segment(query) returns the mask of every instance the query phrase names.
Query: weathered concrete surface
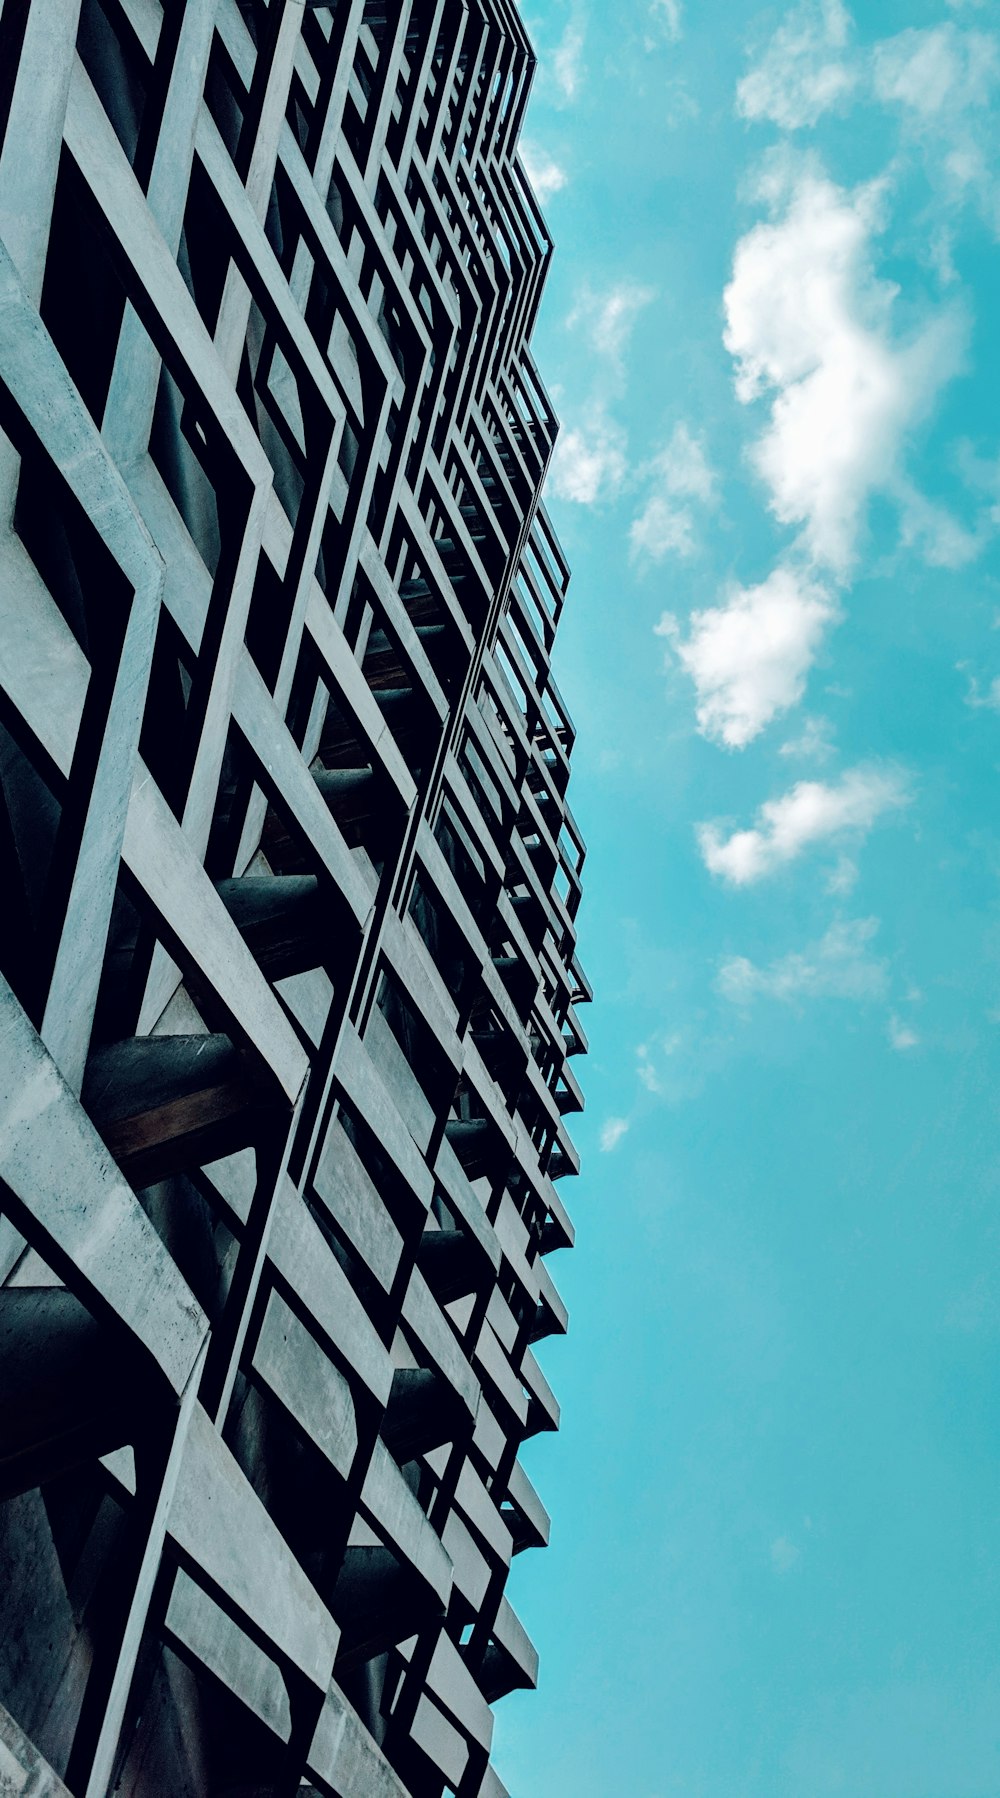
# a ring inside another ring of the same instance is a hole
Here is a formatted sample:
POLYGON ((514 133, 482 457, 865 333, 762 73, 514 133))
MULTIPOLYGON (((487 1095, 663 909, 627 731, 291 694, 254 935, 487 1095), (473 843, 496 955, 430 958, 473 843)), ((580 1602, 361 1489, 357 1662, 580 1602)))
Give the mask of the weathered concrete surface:
POLYGON ((0 1705, 0 1798, 70 1798, 65 1785, 45 1762, 31 1741, 18 1726, 8 1712, 0 1705))

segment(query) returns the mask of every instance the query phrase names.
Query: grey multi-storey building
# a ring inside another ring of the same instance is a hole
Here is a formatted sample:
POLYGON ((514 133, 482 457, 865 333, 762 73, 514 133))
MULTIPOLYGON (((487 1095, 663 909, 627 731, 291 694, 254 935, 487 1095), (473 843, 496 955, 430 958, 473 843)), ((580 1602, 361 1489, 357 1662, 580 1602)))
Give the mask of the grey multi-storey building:
POLYGON ((584 850, 565 801, 573 732, 549 668, 568 572, 538 498, 556 427, 528 345, 551 249, 516 151, 533 55, 508 0, 2 0, 0 22, 0 853, 0 1792, 90 1798, 261 1798, 309 1791, 344 1798, 501 1798, 489 1760, 494 1700, 535 1680, 536 1653, 503 1592, 512 1556, 547 1541, 548 1516, 516 1457, 525 1438, 559 1421, 534 1345, 567 1323, 546 1259, 573 1236, 556 1183, 578 1165, 563 1120, 582 1103, 569 1059, 585 1047, 574 927, 584 850))

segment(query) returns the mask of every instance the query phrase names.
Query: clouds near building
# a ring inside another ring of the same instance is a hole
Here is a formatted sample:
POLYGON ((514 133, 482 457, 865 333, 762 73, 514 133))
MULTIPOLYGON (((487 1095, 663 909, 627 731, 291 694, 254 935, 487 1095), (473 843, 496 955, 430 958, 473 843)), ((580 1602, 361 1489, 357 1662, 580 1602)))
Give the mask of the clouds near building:
POLYGON ((696 829, 704 863, 709 871, 733 886, 745 886, 766 879, 810 849, 826 843, 842 841, 846 836, 862 839, 885 814, 897 811, 908 804, 911 796, 906 776, 898 769, 869 764, 849 769, 838 782, 800 781, 788 793, 762 804, 754 826, 727 833, 716 823, 705 823, 696 829))
POLYGON ((577 98, 583 79, 583 56, 585 40, 585 29, 580 17, 573 16, 568 22, 551 58, 551 74, 558 93, 564 103, 571 103, 577 98))
POLYGON ((684 421, 676 425, 667 445, 653 457, 646 470, 646 496, 628 532, 632 556, 658 563, 670 554, 690 555, 696 547, 696 510, 712 503, 715 495, 716 478, 707 458, 703 439, 693 433, 684 421))
POLYGON ((587 285, 582 289, 567 320, 569 329, 581 328, 592 349, 621 372, 625 353, 635 323, 641 313, 655 297, 655 289, 633 279, 623 279, 604 289, 596 290, 587 285))
POLYGON ((554 157, 533 142, 522 139, 519 148, 521 161, 535 195, 540 204, 544 205, 556 194, 566 187, 568 180, 567 173, 554 157))
POLYGON ((615 498, 623 486, 627 472, 627 443, 625 432, 601 404, 595 403, 588 408, 579 425, 561 432, 553 454, 548 483, 550 492, 557 497, 585 505, 615 498))
POLYGON ((733 589, 722 605, 693 613, 685 636, 671 614, 665 614, 655 630, 670 641, 673 653, 695 685, 698 729, 703 735, 730 748, 744 749, 778 713, 786 711, 801 699, 809 671, 827 631, 838 615, 836 601, 826 587, 795 567, 779 566, 758 586, 733 589))
POLYGON ((608 1117, 601 1128, 599 1140, 600 1149, 604 1152, 612 1152, 619 1144, 628 1131, 630 1126, 628 1119, 620 1117, 608 1117))

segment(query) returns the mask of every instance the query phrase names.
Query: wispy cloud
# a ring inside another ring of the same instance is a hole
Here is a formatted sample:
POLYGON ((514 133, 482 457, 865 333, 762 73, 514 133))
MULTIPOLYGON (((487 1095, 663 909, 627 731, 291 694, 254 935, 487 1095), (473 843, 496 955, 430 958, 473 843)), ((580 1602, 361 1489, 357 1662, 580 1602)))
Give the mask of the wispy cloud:
POLYGON ((752 121, 768 120, 788 130, 814 125, 825 112, 845 102, 857 84, 858 74, 846 56, 852 20, 840 0, 811 0, 791 10, 737 86, 737 112, 752 121))
POLYGON ((979 518, 975 529, 968 529, 945 507, 929 500, 904 480, 898 483, 897 493, 901 504, 900 543, 903 548, 915 547, 929 566, 956 569, 965 567, 979 555, 992 531, 993 524, 988 515, 979 518))
POLYGON ((889 1020, 888 1027, 888 1033, 890 1044, 894 1051, 904 1052, 918 1046, 921 1040, 918 1033, 893 1013, 889 1020))
POLYGON ((663 492, 652 491, 630 525, 629 538, 632 559, 657 563, 672 554, 684 557, 692 555, 696 547, 694 514, 690 508, 673 504, 663 492))
POLYGON ((974 445, 967 440, 962 440, 957 447, 957 459, 964 483, 983 503, 983 509, 979 516, 979 529, 985 533, 1000 526, 1000 458, 995 455, 984 456, 978 453, 974 445))
POLYGON ((661 35, 669 42, 676 42, 681 39, 683 28, 683 18, 681 0, 650 0, 648 8, 648 16, 661 35))
POLYGON ((736 245, 732 279, 725 291, 725 342, 736 363, 736 392, 744 404, 770 397, 770 420, 750 452, 752 462, 769 491, 771 508, 781 523, 800 528, 800 548, 814 566, 845 580, 854 562, 858 535, 870 495, 897 489, 907 435, 961 364, 966 334, 964 313, 946 308, 903 337, 894 335, 892 313, 898 288, 875 274, 871 244, 883 225, 884 186, 874 182, 850 191, 839 188, 810 161, 784 158, 773 164, 764 191, 773 216, 756 224, 736 245))
POLYGON ((826 890, 832 894, 843 897, 853 891, 859 877, 859 869, 856 861, 849 855, 840 855, 825 879, 826 890))
POLYGON ((630 1128, 630 1120, 620 1117, 609 1117, 601 1127, 599 1141, 599 1145, 602 1152, 612 1152, 619 1144, 630 1128))
POLYGON ((656 296, 655 289, 634 280, 624 279, 601 291, 596 291, 586 284, 579 294, 567 320, 568 328, 582 328, 591 347, 601 356, 607 358, 620 372, 629 339, 637 318, 656 296))
POLYGON ((691 555, 696 545, 695 505, 707 505, 714 499, 715 475, 707 460, 703 437, 693 434, 686 422, 677 423, 668 444, 651 460, 645 471, 647 486, 646 497, 630 528, 630 546, 633 557, 659 563, 668 554, 691 555))
POLYGON ((911 27, 861 50, 851 47, 853 20, 841 0, 806 0, 788 13, 736 87, 736 111, 751 121, 769 121, 788 131, 813 126, 824 113, 852 98, 875 98, 923 121, 946 121, 949 129, 959 114, 987 108, 1000 81, 1000 45, 994 33, 964 27, 949 19, 927 27, 911 27))
POLYGON ((636 1051, 636 1073, 641 1085, 649 1092, 659 1095, 663 1090, 663 1082, 657 1063, 661 1059, 666 1060, 676 1055, 683 1045, 682 1033, 676 1032, 639 1045, 636 1051))
POLYGON ((719 994, 735 1005, 747 1007, 760 997, 791 1004, 810 999, 834 998, 860 1002, 884 997, 888 981, 887 963, 871 953, 871 944, 879 929, 879 920, 872 917, 834 922, 820 940, 801 951, 790 952, 762 966, 743 956, 729 957, 719 968, 716 983, 719 994))
POLYGON ((641 1085, 650 1093, 659 1094, 662 1090, 660 1078, 654 1063, 651 1059, 649 1049, 644 1045, 637 1052, 637 1060, 636 1073, 641 1085))
POLYGON ((787 1537, 779 1537, 770 1546, 770 1557, 772 1569, 780 1576, 787 1575, 797 1566, 801 1559, 802 1550, 787 1537))
POLYGON ((543 205, 557 193, 563 190, 568 184, 568 176, 564 168, 547 152, 531 141, 522 139, 519 146, 520 158, 529 181, 537 199, 543 205))
POLYGON ((994 33, 960 27, 951 19, 934 26, 908 29, 876 45, 872 54, 872 78, 875 95, 883 104, 896 109, 903 125, 904 141, 921 149, 931 186, 949 209, 973 204, 996 237, 1000 235, 1000 122, 993 101, 1000 88, 1000 38, 994 33))
POLYGON ((637 317, 654 297, 654 290, 636 281, 624 279, 598 291, 586 283, 577 296, 567 320, 567 327, 583 334, 594 357, 591 398, 571 425, 560 433, 549 472, 549 490, 555 497, 590 505, 616 499, 624 486, 628 475, 628 449, 625 431, 609 409, 624 387, 625 352, 637 317))
POLYGON ((708 461, 703 436, 692 432, 686 422, 682 421, 676 425, 668 444, 654 460, 653 467, 662 478, 665 487, 671 495, 687 497, 707 503, 715 496, 716 477, 708 461))
POLYGON ((827 588, 800 570, 780 565, 759 586, 732 589, 723 605, 692 614, 685 638, 674 616, 665 612, 655 630, 671 641, 674 653, 694 684, 697 697, 697 720, 700 733, 731 748, 745 748, 776 715, 789 709, 801 699, 809 669, 817 655, 825 633, 838 616, 837 604, 827 588))
POLYGON ((585 40, 585 30, 581 20, 575 17, 570 19, 552 56, 551 63, 552 74, 557 88, 564 101, 570 103, 577 98, 583 79, 583 55, 585 40))
MULTIPOLYGON (((852 47, 852 19, 841 0, 806 0, 790 10, 766 44, 757 52, 736 90, 736 111, 747 120, 772 123, 789 132, 814 126, 824 114, 860 99, 896 110, 903 128, 903 148, 922 150, 931 186, 950 208, 973 202, 995 235, 1000 235, 1000 121, 992 104, 1000 85, 1000 35, 949 18, 933 25, 912 27, 863 49, 852 47)), ((943 278, 953 278, 947 230, 938 230, 929 248, 943 278)), ((951 0, 953 11, 975 9, 979 0, 951 0)))
POLYGON ((987 108, 1000 81, 1000 47, 993 34, 975 30, 963 30, 950 20, 928 28, 910 28, 875 45, 873 52, 874 89, 881 101, 896 104, 914 116, 926 120, 954 117, 956 113, 987 108))
POLYGON ((549 470, 548 489, 555 497, 586 505, 614 499, 622 489, 627 473, 627 439, 623 429, 599 402, 594 402, 587 410, 580 424, 560 433, 549 470))
MULTIPOLYGON (((968 675, 968 689, 965 696, 965 704, 974 709, 1000 710, 1000 676, 992 678, 984 692, 976 675, 968 675)), ((966 663, 958 663, 958 670, 964 672, 968 668, 966 663)))
POLYGON ((758 810, 756 826, 726 835, 717 823, 706 823, 697 828, 698 843, 707 869, 732 885, 742 886, 757 883, 797 859, 808 849, 849 836, 863 838, 883 815, 900 809, 910 801, 907 781, 901 770, 863 764, 847 772, 836 785, 802 780, 783 796, 768 801, 758 810))
POLYGON ((827 761, 835 752, 834 729, 830 720, 823 716, 807 716, 803 721, 801 730, 798 735, 782 744, 779 752, 782 756, 821 761, 827 761))

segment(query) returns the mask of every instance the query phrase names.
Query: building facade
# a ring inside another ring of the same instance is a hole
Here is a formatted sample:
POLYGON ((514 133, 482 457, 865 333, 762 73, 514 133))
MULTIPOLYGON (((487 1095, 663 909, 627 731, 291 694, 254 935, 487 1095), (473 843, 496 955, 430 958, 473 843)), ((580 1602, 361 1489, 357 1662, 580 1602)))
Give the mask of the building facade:
POLYGON ((533 55, 509 0, 2 0, 0 22, 0 820, 0 1792, 92 1798, 282 1798, 309 1791, 344 1798, 502 1798, 489 1758, 495 1700, 535 1680, 536 1654, 503 1591, 513 1555, 546 1543, 549 1519, 516 1456, 524 1439, 559 1422, 534 1346, 567 1324, 547 1258, 573 1239, 557 1182, 578 1167, 564 1119, 582 1104, 570 1059, 585 1048, 574 926, 584 849, 565 801, 573 732, 549 668, 568 572, 538 498, 556 427, 528 347, 551 247, 516 151, 533 55))

